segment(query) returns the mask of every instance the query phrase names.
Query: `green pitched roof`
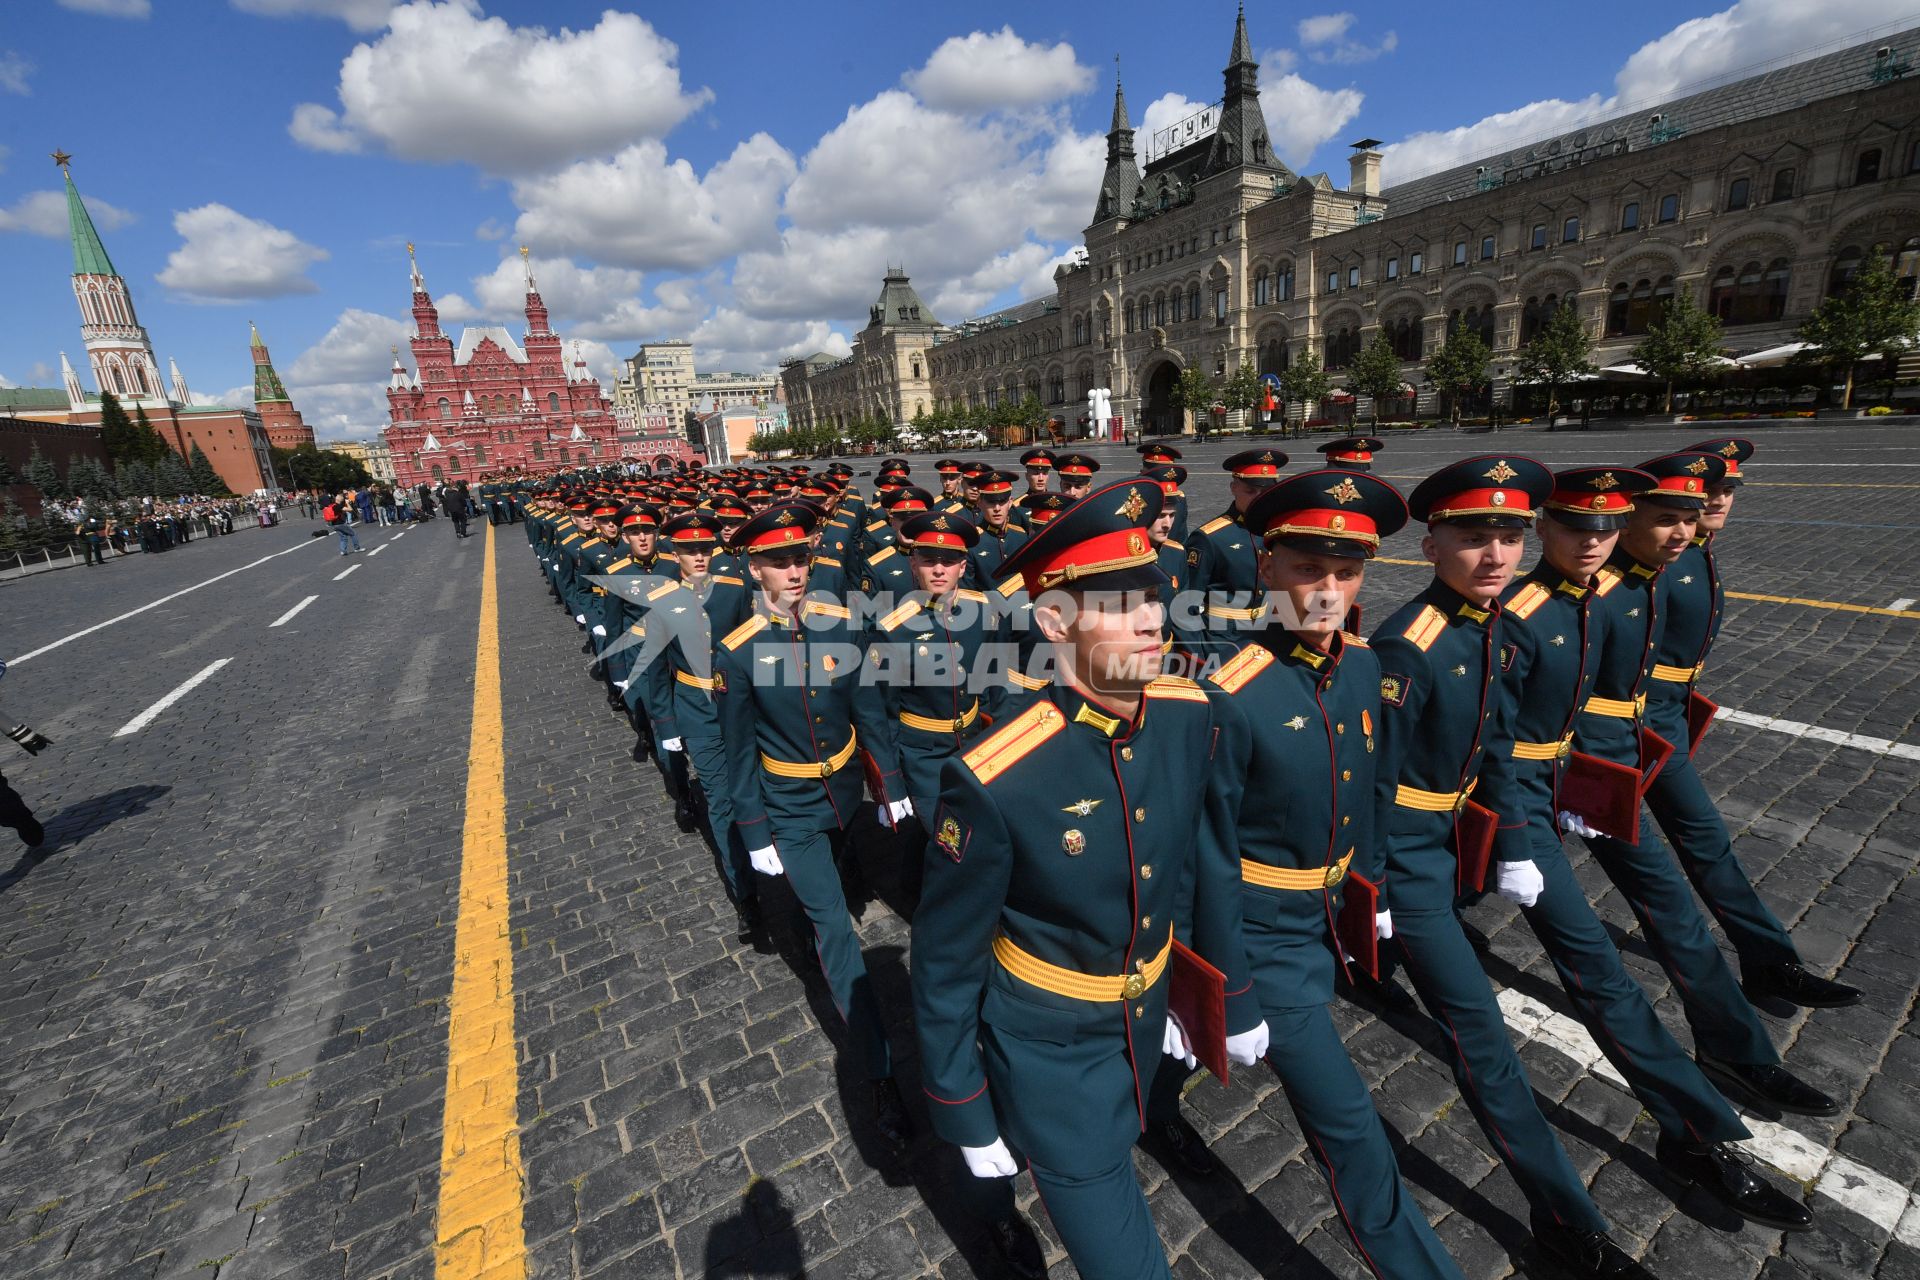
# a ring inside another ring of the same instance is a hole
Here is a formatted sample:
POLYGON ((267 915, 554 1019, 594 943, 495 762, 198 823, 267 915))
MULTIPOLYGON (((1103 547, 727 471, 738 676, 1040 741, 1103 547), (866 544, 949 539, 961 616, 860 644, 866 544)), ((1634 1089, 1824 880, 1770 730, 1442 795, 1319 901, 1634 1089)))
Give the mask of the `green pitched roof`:
POLYGON ((74 274, 117 275, 83 202, 68 173, 65 178, 70 230, 74 257, 74 274))

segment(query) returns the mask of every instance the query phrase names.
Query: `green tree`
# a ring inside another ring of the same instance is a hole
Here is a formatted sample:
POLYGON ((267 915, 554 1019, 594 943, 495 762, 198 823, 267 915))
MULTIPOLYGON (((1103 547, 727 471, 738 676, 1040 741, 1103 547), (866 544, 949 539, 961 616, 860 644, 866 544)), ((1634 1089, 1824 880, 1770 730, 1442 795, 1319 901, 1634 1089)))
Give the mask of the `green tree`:
POLYGON ((1373 425, 1378 426, 1382 401, 1399 397, 1403 382, 1400 359, 1394 351, 1390 340, 1384 332, 1377 331, 1349 369, 1348 384, 1353 392, 1370 397, 1373 425))
POLYGON ((35 488, 43 500, 60 500, 71 495, 54 462, 42 454, 36 442, 32 447, 24 472, 25 481, 35 488))
POLYGON ((192 481, 190 473, 178 456, 170 451, 155 469, 157 495, 167 499, 174 499, 192 490, 192 481))
POLYGON ((75 495, 85 499, 91 506, 102 507, 117 497, 110 477, 103 465, 95 458, 83 456, 73 460, 69 468, 67 484, 75 495))
POLYGON ((1303 349, 1288 367, 1279 374, 1283 393, 1287 401, 1301 405, 1303 422, 1312 418, 1314 409, 1333 390, 1333 379, 1321 366, 1319 358, 1310 347, 1303 344, 1303 349))
POLYGON ((1517 355, 1514 380, 1522 383, 1546 386, 1548 393, 1548 418, 1558 412, 1557 392, 1559 388, 1576 378, 1594 374, 1595 367, 1589 358, 1592 340, 1575 307, 1565 304, 1557 308, 1544 326, 1517 355))
MULTIPOLYGON (((1229 410, 1248 415, 1264 402, 1265 389, 1252 362, 1242 362, 1239 367, 1221 383, 1218 400, 1229 410)), ((1245 421, 1251 422, 1251 418, 1246 416, 1245 421)))
POLYGON ((100 402, 100 432, 102 446, 110 463, 136 456, 139 443, 134 421, 130 419, 113 393, 103 391, 100 402))
POLYGON ((1683 293, 1664 307, 1660 316, 1650 326, 1644 339, 1633 348, 1632 359, 1653 376, 1662 379, 1665 385, 1664 412, 1671 413, 1675 383, 1696 385, 1716 375, 1724 367, 1721 363, 1722 326, 1719 318, 1698 308, 1689 294, 1683 293))
POLYGON ((120 486, 123 496, 136 498, 153 495, 155 481, 152 467, 144 460, 136 460, 128 465, 126 475, 120 486))
POLYGON ((196 493, 214 497, 231 496, 231 492, 221 479, 197 441, 191 446, 188 465, 196 493))
POLYGON ((0 456, 0 489, 19 482, 17 477, 11 465, 4 456, 0 456))
POLYGON ((1827 297, 1799 327, 1799 338, 1812 346, 1805 354, 1805 361, 1844 374, 1843 408, 1851 408, 1856 367, 1867 359, 1879 357, 1896 363, 1901 352, 1920 334, 1920 302, 1907 298, 1886 256, 1872 253, 1844 290, 1827 297))
POLYGON ((135 443, 133 457, 144 462, 150 467, 157 465, 170 448, 150 421, 143 406, 137 406, 133 424, 135 443))
POLYGON ((1172 407, 1191 413, 1196 433, 1204 437, 1209 426, 1207 416, 1214 399, 1214 390, 1210 379, 1200 368, 1191 365, 1182 369, 1170 392, 1169 399, 1172 407))
POLYGON ((1477 333, 1462 329, 1451 336, 1427 358, 1423 367, 1425 377, 1447 400, 1450 415, 1456 426, 1459 420, 1461 400, 1486 384, 1491 353, 1477 333))

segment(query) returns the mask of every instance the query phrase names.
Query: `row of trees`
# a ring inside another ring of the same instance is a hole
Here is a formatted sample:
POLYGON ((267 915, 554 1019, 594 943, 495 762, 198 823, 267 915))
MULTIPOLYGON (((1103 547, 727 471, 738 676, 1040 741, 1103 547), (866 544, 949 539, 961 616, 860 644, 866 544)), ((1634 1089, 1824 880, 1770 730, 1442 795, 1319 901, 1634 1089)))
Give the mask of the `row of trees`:
POLYGON ((35 444, 19 476, 0 458, 0 487, 17 483, 32 485, 44 500, 64 502, 79 499, 98 505, 124 500, 151 497, 170 500, 186 495, 232 497, 200 446, 194 445, 186 461, 163 444, 161 457, 152 465, 143 458, 119 459, 110 466, 85 455, 72 460, 64 476, 53 460, 45 456, 35 444))
POLYGON ((322 490, 332 493, 368 485, 372 482, 372 475, 363 463, 347 455, 304 443, 293 450, 273 446, 270 451, 274 474, 271 484, 275 487, 284 484, 295 490, 322 490))

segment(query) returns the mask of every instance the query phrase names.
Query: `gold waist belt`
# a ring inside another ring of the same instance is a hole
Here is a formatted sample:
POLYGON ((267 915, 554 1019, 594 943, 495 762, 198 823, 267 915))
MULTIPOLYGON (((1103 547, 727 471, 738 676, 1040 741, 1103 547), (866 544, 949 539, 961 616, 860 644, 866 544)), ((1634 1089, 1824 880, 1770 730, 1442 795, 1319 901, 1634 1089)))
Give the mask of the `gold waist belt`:
POLYGON ((804 779, 822 779, 830 776, 845 766, 853 757, 857 744, 856 734, 845 746, 823 762, 796 763, 778 760, 763 753, 760 758, 763 766, 767 771, 779 776, 804 779))
POLYGON ((1171 954, 1172 934, 1170 929, 1167 942, 1153 959, 1136 961, 1136 973, 1115 976, 1093 976, 1056 966, 1027 953, 1002 934, 997 934, 992 944, 996 960, 1013 975, 1037 987, 1069 998, 1091 1002, 1108 1002, 1139 999, 1163 974, 1171 954))

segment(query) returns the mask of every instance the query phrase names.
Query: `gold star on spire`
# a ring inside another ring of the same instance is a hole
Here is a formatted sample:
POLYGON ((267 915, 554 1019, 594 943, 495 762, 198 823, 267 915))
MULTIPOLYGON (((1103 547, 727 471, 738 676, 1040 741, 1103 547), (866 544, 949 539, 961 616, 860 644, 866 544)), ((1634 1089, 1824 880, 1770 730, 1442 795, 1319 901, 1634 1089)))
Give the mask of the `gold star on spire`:
POLYGON ((50 154, 56 165, 64 170, 68 167, 71 159, 71 154, 57 149, 50 154))

